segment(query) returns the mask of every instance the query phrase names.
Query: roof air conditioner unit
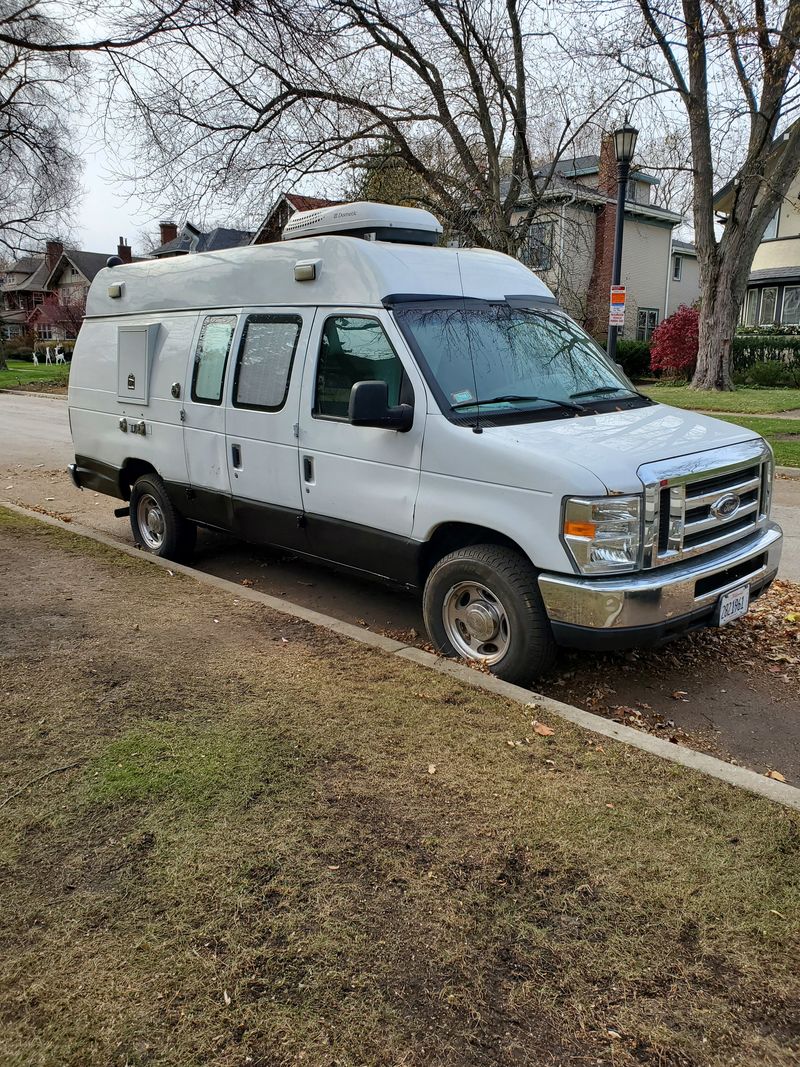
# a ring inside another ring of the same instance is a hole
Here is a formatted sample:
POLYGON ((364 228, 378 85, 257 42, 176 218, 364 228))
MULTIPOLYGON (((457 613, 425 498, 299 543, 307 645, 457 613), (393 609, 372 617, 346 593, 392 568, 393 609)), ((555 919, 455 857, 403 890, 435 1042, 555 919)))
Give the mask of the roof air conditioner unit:
POLYGON ((299 212, 292 217, 283 229, 282 239, 286 240, 325 235, 342 235, 358 237, 369 240, 429 245, 435 245, 442 231, 442 226, 428 210, 367 202, 356 202, 347 204, 299 212))

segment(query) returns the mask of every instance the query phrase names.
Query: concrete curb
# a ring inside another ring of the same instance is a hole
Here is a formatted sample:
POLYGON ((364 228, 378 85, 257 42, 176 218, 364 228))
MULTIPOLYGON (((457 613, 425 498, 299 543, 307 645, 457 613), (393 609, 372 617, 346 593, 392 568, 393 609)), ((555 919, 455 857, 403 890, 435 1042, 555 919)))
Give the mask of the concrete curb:
POLYGON ((0 394, 7 394, 17 396, 31 397, 32 396, 39 398, 56 399, 62 401, 67 401, 67 394, 57 394, 46 392, 42 392, 34 390, 28 390, 4 388, 0 390, 0 394))
POLYGON ((800 479, 800 468, 780 466, 775 466, 775 476, 792 479, 800 479))
POLYGON ((296 618, 448 676, 464 684, 509 700, 525 707, 561 718, 590 731, 686 767, 800 812, 800 788, 776 781, 758 773, 647 734, 499 679, 490 675, 316 611, 180 564, 159 558, 82 526, 57 519, 0 499, 0 505, 15 513, 94 541, 163 569, 183 574, 202 584, 263 605, 279 613, 296 618))

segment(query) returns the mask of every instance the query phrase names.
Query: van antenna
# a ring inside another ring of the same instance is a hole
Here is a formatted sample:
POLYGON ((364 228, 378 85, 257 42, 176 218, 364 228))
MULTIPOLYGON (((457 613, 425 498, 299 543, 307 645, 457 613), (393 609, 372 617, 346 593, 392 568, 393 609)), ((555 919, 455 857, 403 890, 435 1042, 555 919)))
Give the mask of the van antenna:
POLYGON ((456 250, 456 257, 462 297, 462 307, 465 317, 466 333, 475 394, 475 405, 476 409, 475 422, 473 426, 473 433, 481 434, 483 431, 480 421, 480 404, 478 392, 476 371, 469 326, 466 323, 466 300, 461 269, 460 258, 460 253, 456 250))

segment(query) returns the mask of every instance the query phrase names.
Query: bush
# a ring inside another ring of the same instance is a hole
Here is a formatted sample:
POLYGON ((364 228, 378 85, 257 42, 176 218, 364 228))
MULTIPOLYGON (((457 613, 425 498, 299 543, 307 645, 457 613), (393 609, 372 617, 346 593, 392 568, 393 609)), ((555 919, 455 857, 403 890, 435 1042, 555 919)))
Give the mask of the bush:
POLYGON ((800 386, 800 338, 797 327, 769 327, 769 333, 759 332, 765 330, 764 326, 756 328, 746 328, 738 330, 732 345, 734 382, 746 384, 770 384, 800 386), (763 370, 768 364, 770 369, 763 370))
POLYGON ((618 339, 616 357, 629 378, 636 379, 646 375, 649 369, 651 355, 649 342, 645 341, 618 339))
POLYGON ((45 349, 49 346, 51 350, 51 356, 55 359, 54 351, 57 345, 61 345, 65 353, 65 358, 70 362, 75 344, 75 340, 49 341, 29 338, 24 345, 20 345, 19 350, 15 352, 8 351, 5 355, 9 358, 31 363, 33 359, 32 354, 34 347, 41 362, 45 357, 45 349))
POLYGON ((743 369, 737 369, 734 361, 733 382, 738 385, 757 386, 770 388, 783 387, 800 387, 800 366, 796 362, 793 366, 781 360, 772 360, 759 361, 743 369))
POLYGON ((689 378, 693 373, 696 365, 699 345, 699 310, 682 304, 673 314, 662 321, 653 332, 650 345, 651 354, 650 369, 672 378, 689 378))

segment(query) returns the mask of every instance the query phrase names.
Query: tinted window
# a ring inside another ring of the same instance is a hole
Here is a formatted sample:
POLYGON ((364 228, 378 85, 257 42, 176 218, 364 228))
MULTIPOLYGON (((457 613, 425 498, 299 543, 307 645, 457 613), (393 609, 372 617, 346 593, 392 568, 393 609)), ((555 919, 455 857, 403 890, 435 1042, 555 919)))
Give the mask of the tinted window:
POLYGON ((216 404, 221 404, 223 383, 227 359, 236 322, 236 316, 208 316, 204 321, 195 358, 192 387, 192 400, 216 404))
POLYGON ((382 380, 388 384, 388 405, 393 406, 399 404, 403 372, 402 366, 379 322, 374 319, 352 316, 337 316, 328 319, 323 330, 317 371, 314 415, 347 419, 351 389, 356 382, 382 380))
POLYGON ((298 316, 258 315, 249 317, 246 323, 240 347, 235 379, 233 402, 235 406, 271 410, 277 410, 283 406, 288 389, 289 376, 303 321, 298 316))

